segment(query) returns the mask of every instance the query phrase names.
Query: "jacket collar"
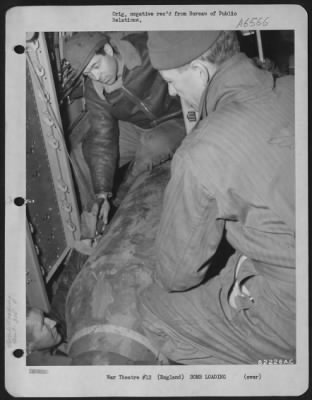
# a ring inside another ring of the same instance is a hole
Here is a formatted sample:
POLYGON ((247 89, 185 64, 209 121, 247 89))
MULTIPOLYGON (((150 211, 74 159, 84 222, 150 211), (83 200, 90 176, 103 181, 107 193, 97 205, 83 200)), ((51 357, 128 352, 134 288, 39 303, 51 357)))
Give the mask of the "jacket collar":
POLYGON ((234 97, 237 100, 247 100, 258 96, 262 91, 272 90, 274 83, 272 74, 255 66, 252 61, 244 53, 237 53, 232 57, 221 65, 209 82, 202 95, 199 110, 201 117, 204 118, 211 112, 216 110, 220 104, 223 104, 229 100, 233 101, 234 97))

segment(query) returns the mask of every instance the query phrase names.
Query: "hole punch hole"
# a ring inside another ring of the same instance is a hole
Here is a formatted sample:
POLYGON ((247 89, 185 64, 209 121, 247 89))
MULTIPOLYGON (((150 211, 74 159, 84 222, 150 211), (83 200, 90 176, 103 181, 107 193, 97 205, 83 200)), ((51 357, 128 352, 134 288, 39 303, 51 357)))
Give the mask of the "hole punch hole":
POLYGON ((25 50, 24 46, 20 45, 16 45, 14 48, 14 51, 18 54, 22 54, 26 51, 25 50))
POLYGON ((25 201, 24 198, 20 197, 16 197, 14 200, 14 204, 17 206, 21 206, 24 205, 25 201))
POLYGON ((13 351, 13 353, 14 357, 19 358, 20 358, 24 355, 24 351, 21 349, 17 349, 13 351))

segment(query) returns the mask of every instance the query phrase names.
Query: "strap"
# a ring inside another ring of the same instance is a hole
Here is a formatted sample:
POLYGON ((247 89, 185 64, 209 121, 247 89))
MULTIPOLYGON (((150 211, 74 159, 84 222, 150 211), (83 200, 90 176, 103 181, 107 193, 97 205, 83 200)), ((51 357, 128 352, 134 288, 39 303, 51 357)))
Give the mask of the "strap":
POLYGON ((238 273, 241 266, 247 258, 246 256, 242 255, 241 255, 239 259, 235 268, 235 282, 233 287, 229 295, 229 303, 233 308, 237 309, 237 306, 235 301, 237 296, 240 295, 242 295, 242 293, 238 280, 238 273))
POLYGON ((245 255, 241 255, 238 261, 236 268, 235 275, 235 279, 239 278, 238 277, 238 274, 239 270, 244 262, 248 259, 247 258, 245 255))
POLYGON ((90 334, 103 333, 117 334, 133 340, 142 345, 152 352, 156 357, 160 364, 168 364, 167 358, 156 349, 146 337, 134 330, 120 326, 109 324, 104 324, 102 325, 95 325, 83 328, 74 334, 68 344, 67 349, 68 355, 73 344, 73 343, 85 336, 90 334))

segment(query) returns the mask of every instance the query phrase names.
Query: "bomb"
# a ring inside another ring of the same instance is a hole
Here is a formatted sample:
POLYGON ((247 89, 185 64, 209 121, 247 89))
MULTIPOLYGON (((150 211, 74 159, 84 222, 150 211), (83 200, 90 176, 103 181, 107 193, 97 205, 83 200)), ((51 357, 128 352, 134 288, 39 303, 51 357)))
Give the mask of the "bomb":
POLYGON ((155 168, 150 172, 146 172, 137 177, 113 218, 105 234, 99 243, 94 253, 88 259, 69 290, 66 303, 66 316, 68 339, 68 351, 74 365, 97 364, 117 365, 132 364, 166 364, 167 360, 161 356, 144 335, 141 325, 141 318, 139 310, 140 293, 153 282, 153 271, 156 261, 154 250, 154 243, 161 213, 164 190, 170 177, 170 161, 155 168))

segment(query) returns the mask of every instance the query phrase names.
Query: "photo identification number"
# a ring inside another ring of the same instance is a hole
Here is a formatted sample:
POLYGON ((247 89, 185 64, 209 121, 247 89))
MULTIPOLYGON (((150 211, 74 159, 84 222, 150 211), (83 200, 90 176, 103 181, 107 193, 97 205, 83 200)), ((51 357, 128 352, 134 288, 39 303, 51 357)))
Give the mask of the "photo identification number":
POLYGON ((236 27, 236 29, 239 28, 259 28, 268 26, 269 22, 269 17, 254 17, 250 18, 241 18, 239 22, 236 27))

